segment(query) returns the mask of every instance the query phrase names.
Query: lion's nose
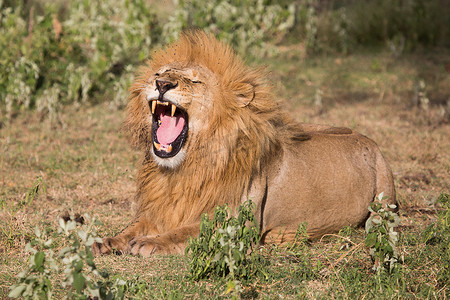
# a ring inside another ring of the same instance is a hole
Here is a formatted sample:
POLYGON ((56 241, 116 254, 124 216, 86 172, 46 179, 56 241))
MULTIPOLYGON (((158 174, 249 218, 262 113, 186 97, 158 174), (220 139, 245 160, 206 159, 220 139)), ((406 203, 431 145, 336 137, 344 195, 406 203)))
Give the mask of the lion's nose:
POLYGON ((156 80, 156 86, 161 96, 169 90, 175 88, 178 84, 178 82, 172 83, 174 82, 160 80, 156 80))

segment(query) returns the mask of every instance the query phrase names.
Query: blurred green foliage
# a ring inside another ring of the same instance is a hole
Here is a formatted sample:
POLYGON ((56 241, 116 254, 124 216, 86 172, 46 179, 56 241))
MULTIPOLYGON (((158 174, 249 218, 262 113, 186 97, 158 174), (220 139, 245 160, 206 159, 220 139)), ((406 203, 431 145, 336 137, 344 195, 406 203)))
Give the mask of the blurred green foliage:
POLYGON ((93 243, 102 241, 97 235, 95 228, 96 223, 95 218, 91 219, 88 215, 83 215, 81 224, 76 221, 74 216, 70 216, 67 220, 60 218, 58 231, 51 236, 48 229, 41 230, 36 226, 35 236, 25 247, 25 251, 30 253, 29 264, 27 268, 18 274, 17 282, 11 286, 8 297, 12 298, 35 299, 53 299, 54 286, 52 286, 52 279, 56 277, 62 278, 54 285, 65 290, 64 299, 124 299, 126 281, 120 278, 110 278, 108 272, 99 270, 96 265, 91 250, 93 243), (57 257, 54 251, 56 246, 52 238, 65 237, 65 247, 59 250, 57 257))
POLYGON ((220 39, 229 43, 242 55, 248 57, 261 57, 268 54, 273 53, 274 49, 271 45, 276 40, 281 40, 294 25, 295 17, 295 3, 293 2, 282 6, 278 4, 278 1, 266 0, 212 0, 208 1, 198 0, 175 0, 176 8, 175 12, 170 16, 169 21, 164 26, 165 37, 170 41, 176 38, 183 29, 195 27, 200 28, 213 33, 220 39))
POLYGON ((109 101, 116 106, 120 106, 125 102, 127 89, 133 76, 129 65, 136 64, 148 57, 152 46, 160 35, 155 15, 147 8, 145 0, 129 1, 71 1, 53 4, 36 2, 25 11, 25 7, 19 2, 12 5, 0 4, 0 62, 2 69, 0 76, 0 104, 6 108, 6 112, 8 116, 16 111, 35 107, 40 111, 52 115, 61 104, 85 102, 96 93, 95 99, 109 101))
POLYGON ((410 0, 406 1, 388 0, 307 0, 303 1, 296 1, 296 15, 295 38, 305 39, 306 45, 310 53, 337 52, 346 53, 358 50, 362 47, 386 48, 396 54, 400 54, 405 51, 411 51, 422 47, 437 46, 450 46, 450 19, 447 14, 443 12, 449 4, 446 0, 410 0))
POLYGON ((397 39, 404 40, 405 46, 409 51, 420 46, 435 46, 441 43, 448 43, 450 21, 446 15, 442 10, 449 4, 444 1, 435 1, 418 0, 402 1, 380 0, 376 1, 372 0, 365 5, 360 1, 355 2, 351 17, 354 21, 354 25, 352 31, 356 43, 361 44, 374 44, 395 43, 397 39))
POLYGON ((136 65, 148 58, 151 50, 175 39, 183 29, 193 27, 202 28, 215 34, 218 38, 230 43, 242 55, 248 59, 261 58, 276 53, 276 44, 289 42, 304 44, 308 54, 337 52, 345 54, 357 51, 362 47, 369 47, 391 51, 395 55, 429 46, 450 46, 450 18, 443 12, 447 0, 411 0, 407 1, 373 0, 364 1, 352 0, 213 0, 209 1, 191 0, 174 0, 175 10, 158 11, 145 0, 126 0, 114 1, 60 0, 56 1, 38 0, 20 1, 0 0, 0 102, 1 122, 24 109, 34 108, 44 115, 55 116, 62 105, 69 103, 83 103, 87 101, 108 101, 113 108, 121 108, 126 101, 127 89, 133 80, 133 71, 136 65))

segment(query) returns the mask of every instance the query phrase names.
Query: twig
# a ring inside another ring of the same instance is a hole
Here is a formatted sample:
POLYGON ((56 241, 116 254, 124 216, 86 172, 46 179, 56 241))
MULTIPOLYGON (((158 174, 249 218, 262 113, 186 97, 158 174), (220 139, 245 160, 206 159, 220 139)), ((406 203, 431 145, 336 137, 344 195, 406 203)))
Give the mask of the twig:
POLYGON ((364 243, 360 243, 358 244, 340 256, 331 266, 333 268, 344 258, 351 252, 352 252, 351 255, 364 245, 364 243))
POLYGON ((322 239, 327 236, 332 236, 337 237, 343 239, 344 239, 354 245, 356 245, 356 243, 355 243, 348 238, 349 237, 344 237, 339 235, 333 234, 326 234, 322 236, 320 240, 321 243, 322 241, 322 239))

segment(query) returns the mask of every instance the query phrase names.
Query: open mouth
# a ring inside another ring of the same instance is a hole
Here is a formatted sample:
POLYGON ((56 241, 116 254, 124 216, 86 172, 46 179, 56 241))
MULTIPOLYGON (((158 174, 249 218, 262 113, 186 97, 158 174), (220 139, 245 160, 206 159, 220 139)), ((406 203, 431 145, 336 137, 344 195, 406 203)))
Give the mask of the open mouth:
POLYGON ((152 132, 153 148, 155 155, 161 158, 169 158, 175 156, 181 149, 186 141, 188 130, 188 114, 182 109, 167 101, 161 100, 151 100, 149 103, 153 118, 152 127, 152 132))

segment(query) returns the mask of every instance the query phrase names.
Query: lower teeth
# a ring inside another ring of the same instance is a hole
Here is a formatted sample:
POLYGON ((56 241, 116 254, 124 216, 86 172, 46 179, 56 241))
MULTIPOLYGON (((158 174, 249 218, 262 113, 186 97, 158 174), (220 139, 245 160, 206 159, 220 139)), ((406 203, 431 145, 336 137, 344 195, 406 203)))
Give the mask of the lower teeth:
POLYGON ((154 147, 155 147, 157 151, 163 150, 168 153, 171 153, 173 149, 172 145, 170 144, 169 146, 165 147, 166 146, 161 146, 161 144, 154 142, 154 147))

